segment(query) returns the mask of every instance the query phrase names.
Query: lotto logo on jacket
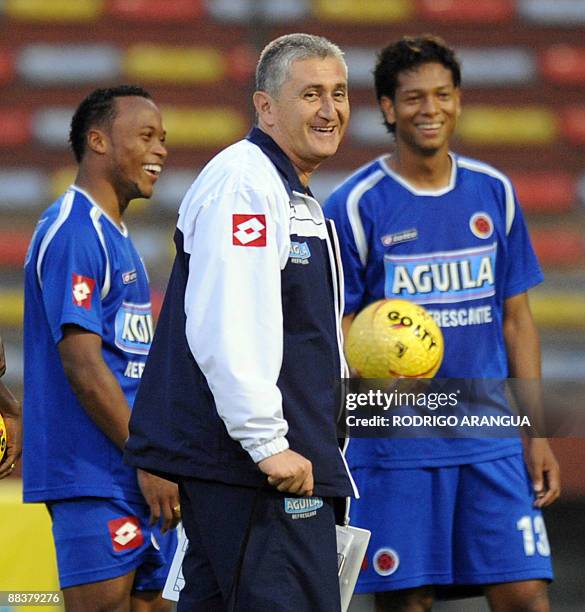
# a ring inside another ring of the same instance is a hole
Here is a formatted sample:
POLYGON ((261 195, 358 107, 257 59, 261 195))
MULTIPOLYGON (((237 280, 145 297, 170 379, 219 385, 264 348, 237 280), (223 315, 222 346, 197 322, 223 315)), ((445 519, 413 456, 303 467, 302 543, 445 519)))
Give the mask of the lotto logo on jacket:
POLYGON ((115 343, 117 347, 127 352, 135 354, 144 355, 148 354, 154 333, 151 311, 151 304, 135 304, 124 302, 116 315, 115 326, 115 343))
POLYGON ((403 297, 419 303, 451 303, 478 299, 495 295, 495 278, 496 242, 486 247, 432 253, 408 255, 386 255, 384 261, 386 278, 385 283, 385 293, 387 297, 403 297))

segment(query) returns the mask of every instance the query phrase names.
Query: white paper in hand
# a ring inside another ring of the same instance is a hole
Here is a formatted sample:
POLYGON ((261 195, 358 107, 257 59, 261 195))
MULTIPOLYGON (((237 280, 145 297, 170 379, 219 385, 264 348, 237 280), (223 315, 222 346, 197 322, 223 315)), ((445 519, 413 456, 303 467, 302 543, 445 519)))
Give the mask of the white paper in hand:
POLYGON ((182 564, 188 544, 188 540, 186 536, 185 531, 180 523, 177 529, 179 535, 177 548, 172 562, 171 567, 164 586, 162 597, 167 600, 178 601, 180 592, 184 585, 185 581, 182 572, 182 564))
POLYGON ((367 530, 350 526, 336 526, 338 565, 338 570, 341 599, 341 606, 342 612, 347 612, 350 604, 358 577, 370 538, 371 532, 367 530))

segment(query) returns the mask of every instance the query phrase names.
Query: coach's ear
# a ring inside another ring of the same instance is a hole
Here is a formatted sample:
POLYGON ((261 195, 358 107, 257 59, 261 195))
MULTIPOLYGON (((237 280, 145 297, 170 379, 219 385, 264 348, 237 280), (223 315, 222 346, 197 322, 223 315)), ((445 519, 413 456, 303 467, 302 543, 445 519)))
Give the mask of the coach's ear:
POLYGON ((105 154, 107 149, 106 136, 103 131, 95 128, 88 130, 87 137, 87 148, 99 155, 105 154))
POLYGON ((263 91, 256 91, 253 96, 253 102, 259 120, 259 124, 263 124, 269 127, 273 127, 276 123, 274 99, 267 93, 263 91))

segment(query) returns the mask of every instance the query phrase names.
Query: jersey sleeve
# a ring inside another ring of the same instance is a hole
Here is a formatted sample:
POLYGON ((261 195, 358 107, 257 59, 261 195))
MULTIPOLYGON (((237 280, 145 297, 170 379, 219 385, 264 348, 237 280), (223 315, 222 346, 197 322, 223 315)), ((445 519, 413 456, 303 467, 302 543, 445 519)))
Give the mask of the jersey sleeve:
POLYGON ((288 424, 283 415, 281 394, 277 386, 283 355, 283 321, 281 295, 281 269, 290 249, 288 221, 282 202, 278 202, 282 211, 261 191, 240 189, 219 195, 199 207, 196 201, 186 203, 184 218, 179 220, 179 228, 184 233, 184 250, 190 254, 188 279, 185 298, 186 334, 191 352, 205 376, 215 400, 216 408, 230 436, 241 444, 255 462, 287 449, 288 424))
POLYGON ((62 225, 39 255, 41 261, 37 263, 38 280, 41 285, 45 311, 54 342, 59 343, 63 336, 63 326, 71 323, 101 336, 103 332, 102 323, 102 304, 101 295, 106 267, 105 254, 94 227, 69 222, 62 225))
MULTIPOLYGON (((331 194, 323 206, 325 216, 333 220, 339 239, 344 278, 345 296, 344 315, 356 313, 361 307, 365 290, 365 262, 362 261, 356 240, 355 233, 361 226, 361 219, 355 218, 353 225, 348 213, 347 196, 344 190, 338 189, 331 194)), ((359 218, 359 211, 356 206, 356 214, 359 218)))
POLYGON ((533 248, 522 211, 515 195, 514 196, 514 217, 507 238, 507 250, 506 275, 504 297, 508 298, 526 291, 543 281, 543 275, 533 248))

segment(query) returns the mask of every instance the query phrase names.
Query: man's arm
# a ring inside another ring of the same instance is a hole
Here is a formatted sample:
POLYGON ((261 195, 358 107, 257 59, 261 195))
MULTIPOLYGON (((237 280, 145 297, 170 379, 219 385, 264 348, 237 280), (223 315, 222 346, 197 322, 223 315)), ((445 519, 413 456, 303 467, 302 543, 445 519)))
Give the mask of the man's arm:
MULTIPOLYGON (((503 328, 508 357, 509 375, 513 378, 538 381, 541 377, 541 361, 539 336, 530 309, 527 292, 506 299, 504 306, 504 319, 503 328)), ((527 463, 537 498, 534 507, 544 507, 554 502, 560 496, 560 469, 546 438, 529 437, 526 442, 527 463)), ((541 398, 539 388, 530 385, 519 399, 521 404, 528 407, 538 418, 542 418, 541 398)))
MULTIPOLYGON (((103 359, 102 352, 102 340, 100 336, 73 325, 65 325, 63 331, 63 339, 57 344, 65 373, 78 399, 88 415, 102 432, 122 451, 128 435, 128 424, 130 416, 130 408, 123 392, 116 378, 103 359)), ((173 508, 179 505, 178 489, 175 484, 142 471, 138 469, 138 481, 142 492, 150 508, 152 525, 163 515, 162 531, 175 527, 179 517, 173 513, 173 508)))
MULTIPOLYGON (((0 412, 4 420, 6 431, 7 446, 5 454, 0 465, 0 479, 1 479, 11 474, 15 463, 20 457, 22 450, 22 438, 21 415, 20 404, 5 385, 0 380, 0 412)), ((1 337, 0 339, 0 378, 5 373, 6 365, 4 347, 1 337)))
POLYGON ((356 313, 350 313, 352 314, 345 315, 342 320, 342 331, 344 340, 346 339, 349 332, 349 330, 354 319, 356 315, 356 313))

